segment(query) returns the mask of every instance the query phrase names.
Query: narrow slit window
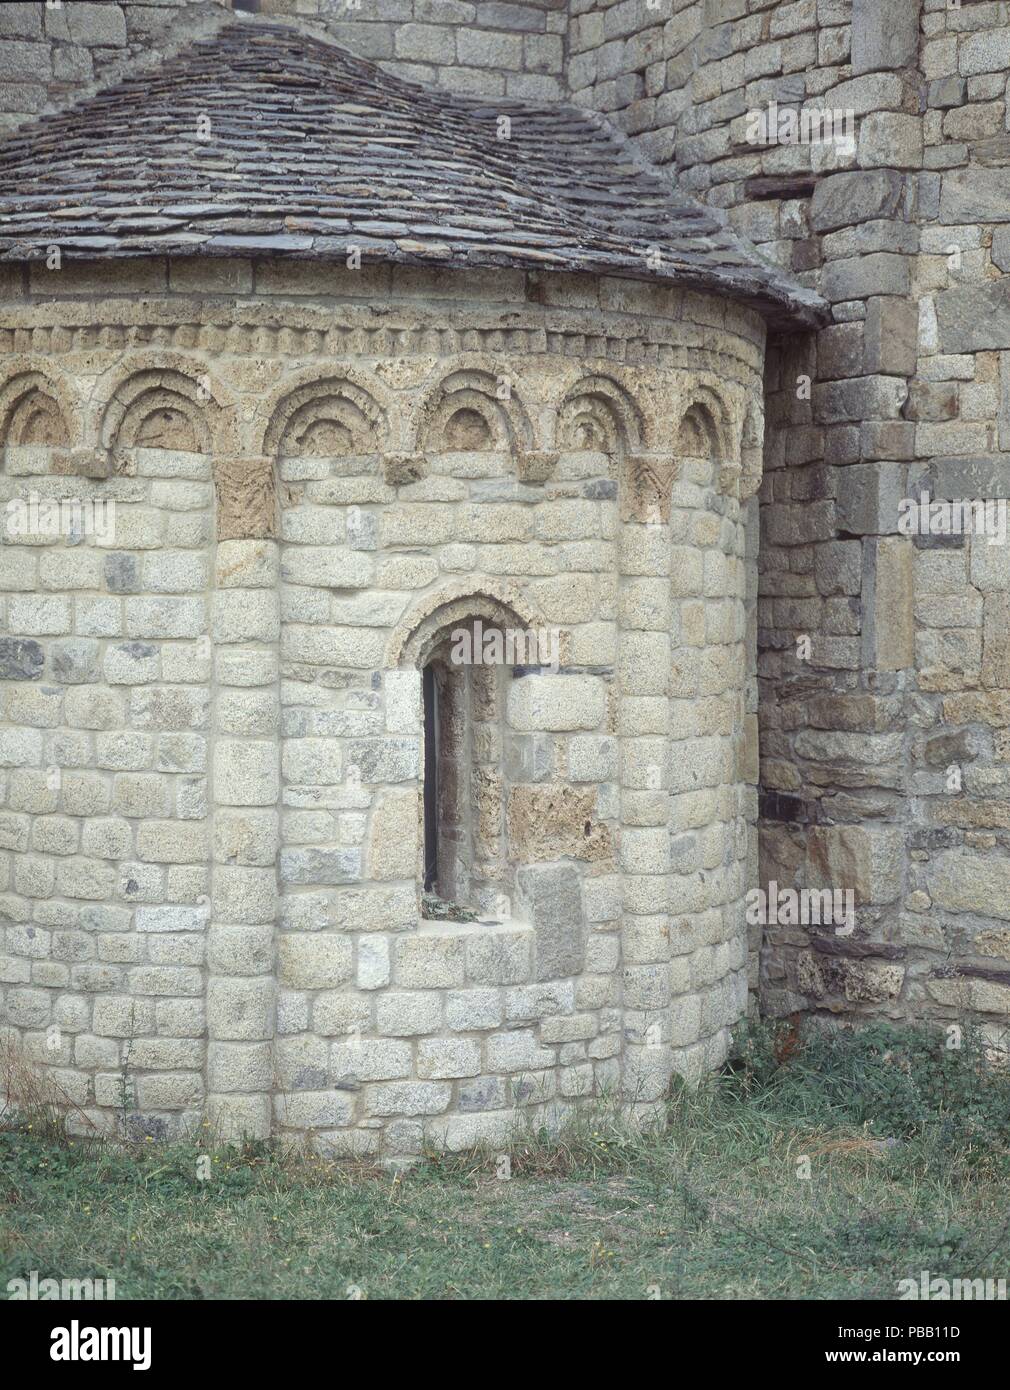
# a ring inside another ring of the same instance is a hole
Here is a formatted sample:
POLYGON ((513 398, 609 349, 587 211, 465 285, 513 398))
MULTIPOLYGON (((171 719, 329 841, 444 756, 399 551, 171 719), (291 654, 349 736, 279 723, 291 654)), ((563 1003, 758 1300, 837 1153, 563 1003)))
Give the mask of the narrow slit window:
POLYGON ((505 784, 501 760, 503 748, 504 672, 501 666, 459 660, 448 640, 439 645, 422 671, 423 729, 423 909, 425 915, 470 920, 477 916, 508 916, 501 903, 510 902, 511 867, 508 863, 504 820, 505 784))
POLYGON ((434 666, 428 664, 423 671, 423 727, 424 733, 423 812, 424 849, 423 866, 423 889, 427 894, 436 891, 438 864, 438 742, 437 737, 438 717, 436 705, 436 687, 434 666))

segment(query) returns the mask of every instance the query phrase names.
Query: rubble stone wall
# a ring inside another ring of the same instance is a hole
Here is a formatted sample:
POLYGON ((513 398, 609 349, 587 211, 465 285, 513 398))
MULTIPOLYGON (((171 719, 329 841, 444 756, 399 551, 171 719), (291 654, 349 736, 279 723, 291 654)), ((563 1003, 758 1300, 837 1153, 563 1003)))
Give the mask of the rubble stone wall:
POLYGON ((851 938, 810 924, 753 927, 754 981, 763 936, 762 1007, 767 1013, 980 1020, 993 1042, 1003 1037, 1010 1008, 1010 939, 1007 932, 1008 771, 1007 546, 984 535, 908 535, 899 528, 903 500, 1006 498, 1007 293, 1010 142, 1006 93, 1010 22, 1007 5, 976 0, 797 0, 716 0, 660 6, 573 0, 567 73, 573 100, 605 112, 701 199, 724 208, 738 229, 833 304, 834 323, 817 335, 770 341, 760 567, 762 885, 852 888, 859 926, 851 938), (851 142, 754 142, 752 118, 775 102, 781 111, 838 111, 851 142))

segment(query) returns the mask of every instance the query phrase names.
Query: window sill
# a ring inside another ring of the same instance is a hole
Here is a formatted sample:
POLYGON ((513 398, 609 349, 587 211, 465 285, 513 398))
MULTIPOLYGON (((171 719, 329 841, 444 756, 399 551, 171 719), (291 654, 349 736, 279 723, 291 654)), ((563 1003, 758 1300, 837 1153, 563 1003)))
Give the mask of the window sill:
POLYGON ((420 918, 416 929, 419 934, 438 936, 454 936, 512 934, 519 932, 533 934, 533 926, 529 923, 515 918, 496 919, 461 922, 442 919, 428 919, 420 918))

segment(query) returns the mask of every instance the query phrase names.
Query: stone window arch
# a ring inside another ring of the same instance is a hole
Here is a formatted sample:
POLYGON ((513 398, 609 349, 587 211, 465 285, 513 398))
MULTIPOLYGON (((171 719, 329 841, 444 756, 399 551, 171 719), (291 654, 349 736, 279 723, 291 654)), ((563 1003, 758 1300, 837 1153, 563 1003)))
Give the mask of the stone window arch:
POLYGON ((72 471, 70 464, 71 431, 77 412, 70 392, 31 359, 22 359, 0 388, 0 456, 4 472, 15 476, 58 474, 72 471))
POLYGON ((425 910, 432 914, 459 910, 463 918, 511 918, 515 912, 517 861, 511 849, 507 813, 509 788, 514 776, 525 776, 520 766, 525 754, 507 725, 508 692, 514 680, 550 661, 542 627, 501 598, 481 592, 449 599, 428 615, 400 645, 399 665, 412 667, 418 675, 422 716, 422 748, 419 817, 422 830, 419 875, 425 910))
POLYGON ((695 394, 682 415, 678 432, 676 447, 678 458, 686 460, 699 460, 712 465, 712 481, 719 493, 726 495, 738 495, 740 479, 740 461, 731 420, 731 413, 720 393, 707 386, 702 386, 695 394))
POLYGON ((681 457, 711 460, 719 459, 721 451, 720 433, 713 410, 707 402, 694 402, 689 406, 682 419, 678 435, 677 452, 681 457))

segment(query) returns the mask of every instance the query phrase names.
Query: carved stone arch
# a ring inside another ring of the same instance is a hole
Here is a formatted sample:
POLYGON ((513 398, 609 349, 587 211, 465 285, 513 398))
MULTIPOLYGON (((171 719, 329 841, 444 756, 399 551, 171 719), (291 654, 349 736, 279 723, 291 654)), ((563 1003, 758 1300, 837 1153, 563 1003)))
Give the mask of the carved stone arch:
POLYGON ((702 383, 691 389, 689 401, 681 417, 675 445, 677 456, 682 459, 699 459, 711 462, 716 470, 716 481, 719 492, 726 494, 736 492, 739 478, 739 455, 733 423, 733 416, 721 392, 708 384, 702 383))
POLYGON ((440 380, 424 401, 418 414, 415 433, 418 451, 427 454, 482 451, 529 451, 533 446, 533 430, 527 413, 509 378, 503 388, 503 378, 484 368, 470 366, 456 368, 440 380))
POLYGON ((389 413, 372 382, 365 383, 358 375, 341 372, 323 378, 316 373, 294 386, 287 380, 283 392, 272 404, 263 437, 262 454, 283 457, 328 457, 372 455, 388 447, 389 413))
POLYGON ((559 408, 556 439, 558 448, 565 450, 589 450, 617 456, 638 453, 646 444, 646 429, 643 415, 637 403, 627 390, 612 378, 604 375, 594 375, 580 378, 567 392, 559 408))
POLYGON ((516 585, 482 578, 476 585, 473 580, 463 580, 447 585, 418 601, 401 620, 392 634, 387 651, 387 666, 393 668, 421 668, 446 631, 454 624, 477 618, 490 622, 525 628, 544 626, 544 620, 538 605, 516 585))
POLYGON ((386 678, 398 684, 401 703, 409 685, 422 716, 419 732, 418 863, 421 913, 426 915, 427 894, 473 916, 512 918, 519 863, 513 837, 507 710, 513 681, 527 673, 529 666, 551 665, 552 655, 539 652, 542 628, 537 610, 514 585, 485 580, 451 584, 419 601, 394 632, 389 651, 390 663, 399 668, 386 678), (537 650, 531 654, 525 640, 530 635, 537 650))
POLYGON ((699 392, 687 407, 681 418, 675 447, 678 456, 685 458, 700 458, 714 461, 726 458, 728 451, 726 437, 727 418, 719 400, 712 392, 699 392))
POLYGON ((72 413, 61 389, 45 372, 37 369, 28 369, 12 374, 0 389, 0 446, 30 446, 42 448, 64 447, 71 442, 70 425, 72 413))
POLYGON ((135 448, 154 448, 211 455, 228 446, 226 411, 217 388, 208 373, 201 371, 198 364, 187 362, 185 368, 167 364, 145 365, 133 363, 129 372, 116 386, 103 410, 99 431, 99 440, 102 447, 116 454, 135 448))

